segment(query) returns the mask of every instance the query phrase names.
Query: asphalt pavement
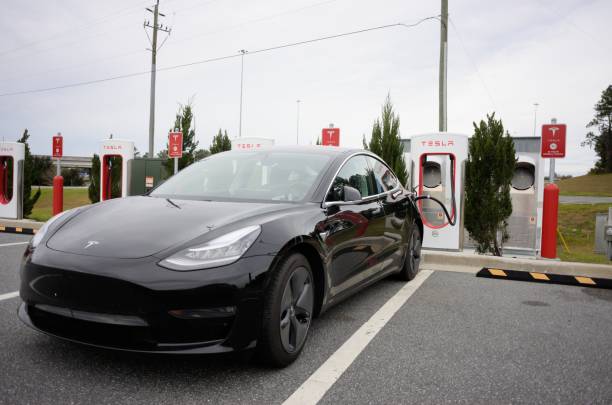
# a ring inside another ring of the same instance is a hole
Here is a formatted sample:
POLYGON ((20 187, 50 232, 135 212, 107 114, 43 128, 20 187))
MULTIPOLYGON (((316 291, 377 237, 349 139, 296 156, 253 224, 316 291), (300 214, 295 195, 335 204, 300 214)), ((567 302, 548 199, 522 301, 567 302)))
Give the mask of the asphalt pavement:
MULTIPOLYGON (((479 403, 612 403, 612 291, 579 287, 476 278, 471 274, 434 271, 413 293, 365 347, 323 396, 321 403, 479 403)), ((282 370, 260 367, 246 355, 189 357, 134 354, 91 348, 61 341, 33 331, 22 324, 15 315, 20 298, 0 299, 0 404, 102 404, 281 403, 291 396, 321 365, 329 363, 345 343, 404 287, 406 283, 386 278, 332 309, 314 321, 306 348, 296 363, 282 370)), ((27 241, 29 236, 0 234, 0 296, 18 289, 18 263, 26 245, 4 245, 27 241)))

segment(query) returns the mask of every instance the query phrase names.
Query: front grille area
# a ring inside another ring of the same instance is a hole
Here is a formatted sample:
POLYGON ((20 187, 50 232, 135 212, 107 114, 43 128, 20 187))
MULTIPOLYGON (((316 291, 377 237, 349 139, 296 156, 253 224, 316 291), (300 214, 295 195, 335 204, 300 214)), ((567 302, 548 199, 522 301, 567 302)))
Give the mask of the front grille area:
POLYGON ((167 311, 185 309, 201 309, 234 306, 239 301, 237 287, 221 284, 196 286, 192 289, 165 291, 156 291, 127 281, 102 276, 46 267, 28 263, 21 271, 22 280, 20 293, 26 304, 26 310, 34 327, 48 333, 74 340, 101 346, 147 351, 164 350, 173 350, 173 344, 178 349, 191 345, 204 346, 226 340, 239 313, 230 313, 226 316, 204 317, 196 319, 181 319, 171 315, 167 311))
POLYGON ((63 316, 49 312, 43 311, 33 306, 28 305, 26 310, 34 326, 41 330, 57 336, 64 337, 69 339, 103 346, 107 346, 127 349, 154 350, 158 344, 153 336, 150 329, 145 327, 126 326, 122 325, 105 324, 90 322, 63 316))
MULTIPOLYGON (((54 335, 86 343, 102 346, 134 350, 154 351, 163 349, 170 350, 175 346, 179 349, 186 345, 193 345, 202 346, 217 343, 224 340, 227 336, 232 324, 233 318, 223 319, 211 319, 185 320, 173 319, 167 315, 160 314, 158 321, 149 326, 132 326, 88 321, 47 311, 29 304, 26 309, 32 323, 36 328, 54 335)), ((104 317, 101 313, 100 318, 104 317)))

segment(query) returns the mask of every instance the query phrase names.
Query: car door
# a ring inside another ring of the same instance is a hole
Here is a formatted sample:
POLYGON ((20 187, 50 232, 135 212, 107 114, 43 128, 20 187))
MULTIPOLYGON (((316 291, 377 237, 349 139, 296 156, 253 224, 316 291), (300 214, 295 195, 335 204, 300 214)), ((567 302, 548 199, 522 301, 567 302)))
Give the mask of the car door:
POLYGON ((384 235, 383 241, 384 247, 380 257, 385 264, 385 270, 390 272, 398 270, 403 263, 404 249, 407 243, 407 238, 414 219, 406 217, 412 214, 409 209, 410 201, 409 195, 401 185, 399 181, 390 168, 384 163, 378 159, 368 155, 367 160, 372 169, 377 192, 383 195, 380 200, 385 214, 384 235))
POLYGON ((383 209, 376 192, 372 171, 367 162, 365 155, 356 155, 346 161, 334 179, 328 193, 326 200, 326 219, 322 225, 320 235, 327 248, 330 268, 329 277, 330 293, 335 296, 365 281, 378 272, 382 267, 378 257, 384 248, 384 240, 385 218, 383 209), (342 186, 349 186, 359 191, 361 199, 347 202, 343 201, 342 186))

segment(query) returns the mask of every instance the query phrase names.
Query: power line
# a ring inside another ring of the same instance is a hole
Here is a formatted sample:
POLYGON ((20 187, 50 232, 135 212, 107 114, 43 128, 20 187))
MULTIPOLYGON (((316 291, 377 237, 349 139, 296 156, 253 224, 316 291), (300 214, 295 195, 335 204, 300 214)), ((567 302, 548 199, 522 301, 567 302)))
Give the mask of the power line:
POLYGON ((563 14, 559 11, 552 7, 547 3, 540 0, 536 0, 540 7, 552 12, 557 15, 560 19, 565 20, 566 23, 585 36, 589 38, 592 42, 594 44, 602 50, 609 52, 612 49, 608 47, 602 41, 595 36, 572 21, 568 16, 563 14))
MULTIPOLYGON (((59 38, 67 34, 81 31, 89 28, 92 26, 100 24, 115 16, 125 13, 127 11, 134 9, 140 9, 142 5, 138 5, 122 9, 86 23, 75 27, 72 27, 62 31, 54 33, 43 38, 40 38, 21 45, 10 49, 0 50, 0 56, 2 56, 29 48, 33 46, 59 38)), ((145 0, 138 3, 141 4, 148 3, 150 0, 145 0)))
POLYGON ((493 107, 494 110, 497 110, 495 101, 494 100, 492 94, 489 89, 484 79, 481 74, 477 64, 465 45, 462 37, 453 20, 449 17, 450 24, 453 29, 457 35, 457 37, 462 48, 468 59, 471 63, 474 69, 479 80, 483 86, 493 107))
MULTIPOLYGON (((194 35, 184 39, 173 42, 175 43, 186 42, 203 37, 215 34, 221 32, 232 30, 238 28, 254 23, 262 22, 267 20, 274 19, 278 17, 298 12, 317 7, 338 1, 339 0, 327 0, 297 8, 291 9, 278 13, 268 15, 245 21, 237 24, 206 32, 194 35)), ((176 13, 184 12, 182 10, 176 13)), ((208 4, 207 2, 202 5, 208 4)))
MULTIPOLYGON (((344 37, 380 30, 396 27, 412 28, 417 26, 428 20, 439 20, 439 16, 429 16, 411 24, 401 23, 395 23, 366 28, 353 31, 295 42, 283 44, 271 47, 257 49, 249 52, 249 54, 255 54, 267 52, 329 40, 344 37)), ((50 87, 4 93, 0 94, 1 97, 38 93, 63 89, 83 86, 123 79, 149 74, 151 70, 123 74, 104 78, 85 81, 50 87)), ((199 60, 191 62, 169 66, 157 69, 157 71, 167 71, 230 59, 241 57, 241 53, 227 55, 218 57, 199 60)))
POLYGON ((45 69, 44 71, 33 72, 23 76, 11 76, 3 78, 0 78, 0 83, 9 82, 14 82, 18 80, 22 80, 49 74, 55 72, 77 69, 104 61, 122 58, 138 54, 140 55, 149 51, 142 49, 141 50, 118 54, 114 54, 100 57, 76 64, 64 65, 56 66, 49 69, 45 69))
MULTIPOLYGON (((301 7, 288 10, 282 12, 264 16, 249 20, 230 26, 196 35, 183 39, 175 40, 171 43, 174 45, 178 43, 186 42, 203 37, 238 28, 251 24, 273 19, 278 17, 317 7, 338 1, 339 0, 327 0, 301 7)), ((121 54, 110 55, 106 57, 96 59, 85 63, 73 64, 45 70, 41 72, 29 74, 25 76, 18 76, 0 79, 0 82, 13 81, 42 75, 51 72, 71 69, 89 65, 104 60, 113 59, 136 54, 143 52, 139 50, 121 54)), ((214 3, 221 0, 211 0, 197 4, 194 6, 176 10, 173 14, 177 14, 214 3)), ((80 36, 77 41, 41 50, 37 53, 45 52, 77 44, 84 38, 80 36)), ((177 0, 165 0, 165 5, 177 0)), ((95 34, 91 37, 104 35, 105 32, 95 34)), ((132 25, 131 23, 118 27, 122 28, 132 25)), ((106 19, 112 15, 102 17, 106 19)))

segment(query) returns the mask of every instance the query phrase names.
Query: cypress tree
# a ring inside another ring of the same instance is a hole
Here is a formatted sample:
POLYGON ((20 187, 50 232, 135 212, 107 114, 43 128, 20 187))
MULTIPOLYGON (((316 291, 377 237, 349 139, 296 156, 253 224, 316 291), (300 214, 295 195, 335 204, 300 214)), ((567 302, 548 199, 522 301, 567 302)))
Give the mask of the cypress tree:
POLYGON ((218 132, 213 138, 210 148, 209 147, 210 154, 214 154, 225 151, 231 150, 231 141, 229 138, 226 129, 223 133, 220 128, 218 132))
POLYGON ((100 198, 100 190, 99 186, 100 178, 100 160, 98 155, 94 153, 92 160, 92 166, 90 174, 90 184, 88 188, 88 195, 91 202, 95 203, 99 202, 100 198))
POLYGON ((40 185, 34 195, 31 195, 31 187, 33 183, 37 182, 35 170, 33 170, 34 162, 33 156, 31 154, 28 142, 30 136, 28 130, 25 128, 23 135, 17 142, 24 143, 25 147, 24 173, 23 186, 23 216, 28 217, 31 213, 33 208, 41 194, 40 185))
POLYGON ((477 250, 480 254, 489 252, 497 256, 502 256, 503 244, 508 240, 507 221, 512 212, 512 205, 510 195, 510 188, 516 161, 514 143, 509 134, 505 131, 501 120, 495 119, 495 113, 487 116, 487 121, 481 120, 479 124, 474 123, 474 133, 469 142, 469 152, 466 164, 465 191, 465 215, 464 220, 465 228, 477 245, 477 250))
POLYGON ((403 149, 399 132, 399 128, 400 122, 399 117, 393 110, 393 106, 389 95, 388 94, 382 109, 382 114, 380 118, 377 118, 373 125, 372 134, 368 145, 364 136, 363 140, 364 148, 381 157, 391 168, 397 176, 402 185, 405 185, 407 181, 407 173, 403 153, 403 149))

